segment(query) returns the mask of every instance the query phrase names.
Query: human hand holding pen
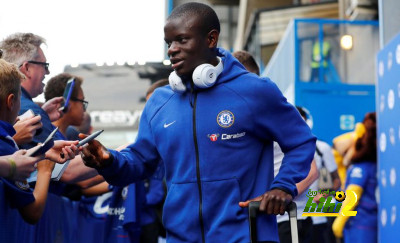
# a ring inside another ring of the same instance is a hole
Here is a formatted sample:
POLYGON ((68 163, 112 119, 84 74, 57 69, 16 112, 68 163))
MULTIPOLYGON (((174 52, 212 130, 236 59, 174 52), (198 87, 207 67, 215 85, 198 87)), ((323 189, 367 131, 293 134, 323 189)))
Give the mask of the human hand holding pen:
MULTIPOLYGON (((88 145, 84 146, 82 152, 82 158, 85 165, 92 168, 99 169, 104 168, 108 166, 112 163, 114 159, 112 155, 100 142, 96 140, 91 140, 93 141, 88 142, 88 145)), ((89 136, 81 133, 80 132, 79 137, 83 139, 89 136)))
MULTIPOLYGON (((102 130, 98 131, 92 134, 85 137, 76 144, 76 146, 79 150, 80 151, 82 150, 84 145, 89 142, 91 141, 103 132, 105 130, 102 130)), ((64 153, 62 153, 60 154, 61 158, 64 158, 64 153)))
POLYGON ((56 140, 53 147, 45 153, 45 158, 53 161, 54 162, 62 164, 69 160, 73 159, 77 155, 78 155, 81 150, 82 149, 77 146, 78 142, 79 141, 72 141, 56 140))

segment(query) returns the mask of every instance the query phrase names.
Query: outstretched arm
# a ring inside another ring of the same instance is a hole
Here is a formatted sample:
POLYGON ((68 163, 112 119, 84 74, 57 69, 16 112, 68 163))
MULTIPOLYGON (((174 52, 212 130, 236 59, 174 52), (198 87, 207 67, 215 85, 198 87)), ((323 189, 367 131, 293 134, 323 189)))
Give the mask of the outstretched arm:
POLYGON ((43 158, 39 156, 37 157, 26 156, 26 150, 19 150, 13 153, 15 154, 0 157, 0 176, 11 180, 22 181, 26 180, 35 169, 34 164, 39 160, 43 158))
MULTIPOLYGON (((85 165, 94 168, 112 185, 121 186, 125 186, 149 177, 156 169, 160 160, 161 160, 155 144, 153 136, 147 117, 145 108, 140 121, 139 133, 136 142, 132 144, 120 151, 106 149, 98 140, 92 140, 83 150, 83 158, 85 165)), ((81 137, 84 134, 80 134, 81 137)))
POLYGON ((104 182, 101 183, 85 189, 82 189, 82 194, 86 196, 97 196, 106 193, 110 191, 108 183, 104 181, 104 182))
POLYGON ((64 172, 60 180, 63 182, 68 183, 76 183, 80 181, 86 180, 98 175, 98 173, 96 169, 85 166, 83 162, 82 157, 79 155, 70 161, 70 162, 68 166, 64 172))
POLYGON ((36 184, 34 189, 33 194, 35 198, 35 201, 22 208, 19 208, 19 212, 25 221, 31 224, 36 224, 42 216, 45 206, 48 194, 48 190, 52 171, 54 168, 55 163, 49 160, 43 160, 39 162, 38 161, 37 166, 38 172, 36 184))
POLYGON ((54 145, 51 149, 47 151, 45 155, 46 159, 48 159, 53 161, 57 163, 64 163, 68 160, 74 159, 75 155, 79 154, 80 149, 76 146, 78 143, 78 141, 72 141, 56 140, 58 141, 54 141, 54 145))

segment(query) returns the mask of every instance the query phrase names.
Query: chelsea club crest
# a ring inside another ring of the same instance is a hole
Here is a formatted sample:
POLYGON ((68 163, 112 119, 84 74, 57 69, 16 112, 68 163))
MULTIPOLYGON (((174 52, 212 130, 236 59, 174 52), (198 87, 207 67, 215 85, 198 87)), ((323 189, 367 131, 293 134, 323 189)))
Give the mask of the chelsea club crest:
POLYGON ((227 110, 223 110, 225 111, 221 111, 217 116, 217 121, 218 125, 224 128, 227 128, 233 125, 234 121, 234 116, 232 112, 227 110))

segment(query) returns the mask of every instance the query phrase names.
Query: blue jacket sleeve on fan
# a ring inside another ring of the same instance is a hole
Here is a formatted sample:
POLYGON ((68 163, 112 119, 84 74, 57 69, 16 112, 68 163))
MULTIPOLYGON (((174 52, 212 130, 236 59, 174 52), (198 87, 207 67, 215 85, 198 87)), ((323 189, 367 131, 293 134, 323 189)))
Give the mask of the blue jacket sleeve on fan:
POLYGON ((7 200, 9 201, 11 208, 22 208, 34 202, 35 200, 32 189, 28 188, 24 189, 20 188, 17 185, 20 183, 1 178, 0 178, 3 182, 5 186, 6 196, 7 194, 7 200))
MULTIPOLYGON (((21 90, 21 107, 19 113, 19 115, 21 115, 30 109, 37 115, 41 115, 41 121, 43 125, 41 129, 37 130, 37 131, 32 141, 28 143, 21 145, 20 148, 27 149, 29 149, 35 146, 39 143, 43 143, 50 134, 55 128, 56 127, 52 124, 50 119, 48 115, 40 106, 33 102, 26 90, 25 91, 22 87, 21 90)), ((54 136, 54 140, 61 140, 63 139, 57 136, 59 135, 54 136)))
MULTIPOLYGON (((24 183, 20 183, 0 177, 0 179, 3 183, 5 190, 6 194, 6 198, 12 208, 19 208, 24 207, 35 201, 35 198, 32 191, 29 187, 25 188, 24 183)), ((11 124, 0 120, 0 156, 8 155, 12 154, 17 151, 16 145, 11 137, 15 134, 15 131, 11 124)))

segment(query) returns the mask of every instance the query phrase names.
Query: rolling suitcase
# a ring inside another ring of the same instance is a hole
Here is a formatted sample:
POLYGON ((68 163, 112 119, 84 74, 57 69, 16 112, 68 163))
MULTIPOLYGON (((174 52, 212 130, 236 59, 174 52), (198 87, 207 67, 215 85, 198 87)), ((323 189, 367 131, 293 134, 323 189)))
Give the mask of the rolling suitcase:
MULTIPOLYGON (((251 243, 257 243, 257 229, 256 218, 259 210, 260 202, 258 201, 254 201, 249 203, 249 226, 251 243)), ((296 203, 292 201, 287 207, 286 210, 288 212, 289 216, 290 225, 291 231, 292 243, 297 243, 299 242, 298 238, 297 219, 297 208, 296 203)))

